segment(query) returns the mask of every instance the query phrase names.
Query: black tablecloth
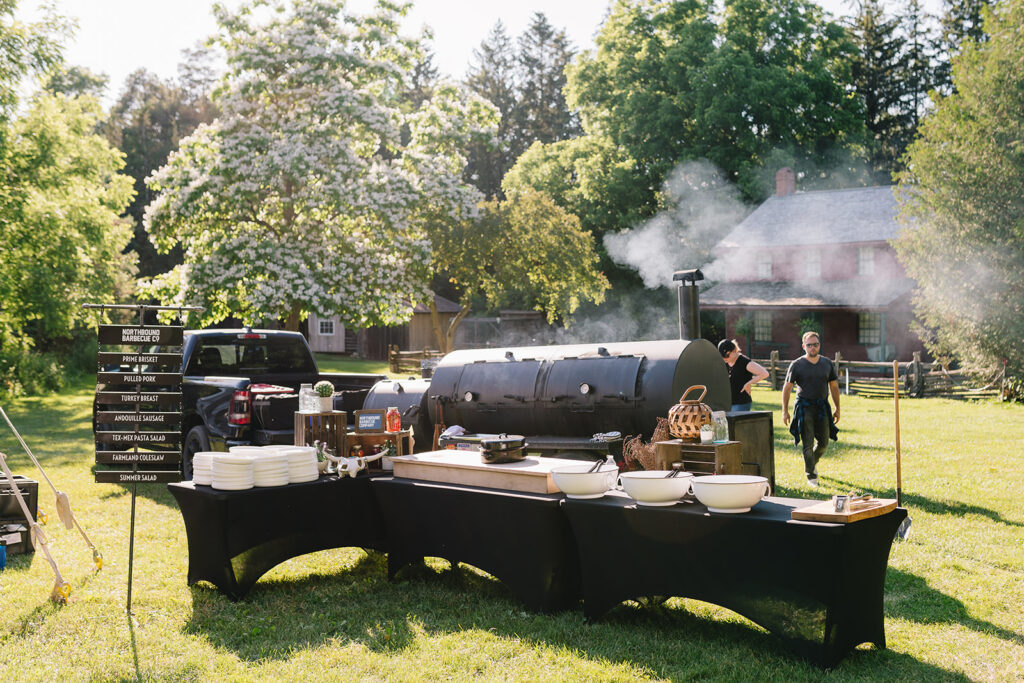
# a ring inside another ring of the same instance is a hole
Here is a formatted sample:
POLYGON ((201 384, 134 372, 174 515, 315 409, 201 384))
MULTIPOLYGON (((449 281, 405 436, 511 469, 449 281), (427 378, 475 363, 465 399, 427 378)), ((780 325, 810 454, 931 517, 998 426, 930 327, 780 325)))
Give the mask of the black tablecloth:
POLYGON ((303 554, 331 548, 351 546, 384 550, 384 533, 376 500, 370 489, 371 476, 340 479, 332 474, 312 482, 238 491, 220 491, 207 486, 195 486, 192 482, 172 483, 167 486, 178 502, 186 527, 189 557, 188 584, 207 579, 233 600, 242 599, 261 575, 281 562, 303 554))
POLYGON ((721 605, 743 615, 785 640, 797 653, 828 667, 864 641, 884 648, 883 593, 888 556, 896 530, 908 513, 901 507, 885 515, 848 524, 831 524, 790 520, 790 510, 818 501, 769 497, 744 514, 711 513, 698 503, 661 507, 640 507, 623 494, 610 494, 599 500, 565 500, 564 505, 579 548, 583 579, 584 612, 587 617, 597 617, 621 601, 651 595, 688 597, 721 605))
POLYGON ((578 557, 570 528, 560 508, 561 495, 534 494, 403 479, 377 478, 371 484, 377 496, 387 531, 390 577, 405 565, 429 556, 472 565, 498 577, 528 608, 539 611, 553 611, 569 607, 578 602, 580 586, 578 557))

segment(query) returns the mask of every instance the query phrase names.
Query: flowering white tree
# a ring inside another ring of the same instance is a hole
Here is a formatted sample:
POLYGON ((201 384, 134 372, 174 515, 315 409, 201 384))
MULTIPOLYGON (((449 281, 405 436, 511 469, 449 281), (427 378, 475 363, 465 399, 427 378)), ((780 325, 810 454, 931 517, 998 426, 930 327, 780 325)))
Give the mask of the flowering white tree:
POLYGON ((145 225, 158 249, 167 251, 180 241, 184 251, 184 265, 141 285, 144 291, 168 303, 206 306, 200 322, 207 325, 231 314, 248 322, 282 316, 291 330, 310 312, 323 316, 339 315, 343 323, 356 327, 404 322, 411 313, 410 303, 427 299, 431 252, 424 226, 441 218, 457 221, 476 214, 480 193, 460 180, 466 163, 462 151, 474 137, 493 135, 496 115, 491 105, 450 85, 442 85, 415 111, 403 106, 402 93, 420 48, 418 41, 398 37, 398 21, 409 5, 380 0, 372 16, 346 14, 344 0, 247 1, 235 13, 215 4, 219 42, 226 52, 228 70, 214 96, 222 114, 217 120, 196 130, 147 182, 159 195, 146 209, 145 225))

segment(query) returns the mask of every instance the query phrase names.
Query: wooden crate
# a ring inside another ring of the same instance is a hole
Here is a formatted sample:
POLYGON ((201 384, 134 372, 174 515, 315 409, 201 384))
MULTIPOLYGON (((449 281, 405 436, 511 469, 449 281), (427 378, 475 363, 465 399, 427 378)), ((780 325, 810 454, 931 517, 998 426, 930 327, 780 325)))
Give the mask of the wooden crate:
POLYGON ((655 442, 655 457, 656 469, 670 470, 673 463, 682 462, 684 470, 696 474, 744 474, 741 458, 741 444, 735 440, 721 443, 704 444, 691 442, 680 439, 655 442))
MULTIPOLYGON (((396 447, 396 456, 412 454, 414 447, 413 428, 408 428, 397 432, 361 432, 349 431, 347 437, 347 446, 350 451, 355 444, 363 446, 364 455, 369 455, 372 447, 376 445, 382 445, 388 442, 394 443, 396 447)), ((378 460, 367 464, 367 468, 371 470, 383 469, 383 463, 378 460)), ((343 455, 348 456, 352 454, 347 452, 343 455)))
POLYGON ((301 446, 312 446, 315 441, 325 442, 339 457, 347 455, 346 445, 347 423, 347 413, 343 410, 317 413, 303 413, 295 412, 294 417, 294 445, 301 446))

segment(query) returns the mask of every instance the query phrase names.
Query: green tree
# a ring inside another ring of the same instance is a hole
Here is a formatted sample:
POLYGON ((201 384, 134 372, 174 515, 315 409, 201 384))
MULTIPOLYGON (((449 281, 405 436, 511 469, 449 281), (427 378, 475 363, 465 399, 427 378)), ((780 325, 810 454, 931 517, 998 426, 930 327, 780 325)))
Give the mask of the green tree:
POLYGON ((910 121, 904 110, 908 56, 904 48, 904 39, 901 33, 900 20, 886 15, 881 0, 862 0, 857 7, 856 14, 848 20, 847 27, 857 49, 852 65, 853 86, 862 103, 867 133, 866 148, 868 165, 877 183, 888 184, 909 139, 904 135, 910 121))
POLYGON ((534 13, 528 28, 518 37, 515 48, 501 21, 497 22, 488 36, 474 52, 474 59, 466 78, 466 85, 477 94, 493 103, 500 115, 496 139, 475 145, 470 151, 467 179, 489 197, 502 197, 501 181, 519 156, 535 141, 549 143, 576 137, 580 131, 577 117, 569 109, 564 98, 565 70, 575 51, 563 30, 555 30, 543 13, 534 13))
POLYGON ((435 253, 435 267, 441 270, 458 292, 461 310, 444 329, 431 302, 435 336, 442 351, 450 350, 458 326, 471 309, 475 298, 481 298, 485 307, 491 309, 514 305, 544 312, 549 323, 570 323, 573 314, 584 302, 600 303, 608 286, 607 280, 597 269, 597 256, 592 235, 581 229, 577 217, 557 206, 547 195, 531 190, 510 194, 505 200, 484 202, 479 217, 474 220, 438 223, 430 233, 435 253))
POLYGON ((516 89, 515 54, 503 23, 499 20, 479 47, 474 50, 474 61, 470 66, 465 81, 466 86, 479 96, 489 101, 496 109, 499 117, 495 137, 490 140, 481 140, 470 146, 465 178, 488 197, 500 196, 502 178, 521 151, 516 138, 514 114, 517 102, 516 89))
POLYGON ((42 86, 44 91, 53 94, 61 94, 69 96, 88 95, 97 99, 101 99, 110 79, 104 74, 97 74, 85 67, 75 66, 63 66, 55 69, 48 74, 42 86))
POLYGON ((564 30, 556 30, 542 12, 535 12, 527 28, 518 39, 515 121, 515 135, 518 140, 516 147, 520 153, 534 142, 550 143, 575 137, 580 133, 578 118, 568 107, 563 92, 566 82, 565 71, 574 54, 574 50, 564 30))
POLYGON ((398 36, 398 23, 408 6, 380 1, 376 13, 360 16, 345 13, 343 0, 309 0, 287 4, 250 0, 234 12, 214 5, 229 69, 213 98, 221 112, 213 124, 200 126, 149 180, 157 196, 146 208, 146 227, 159 250, 183 244, 184 265, 146 284, 146 291, 166 301, 188 301, 205 306, 204 324, 233 315, 249 322, 282 318, 293 331, 308 313, 339 317, 350 327, 402 323, 412 313, 409 304, 426 300, 431 251, 426 225, 474 216, 480 193, 460 181, 465 165, 464 148, 474 137, 491 134, 494 113, 489 104, 449 84, 440 84, 419 108, 407 112, 407 77, 422 54, 417 41, 398 36))
POLYGON ((134 235, 128 248, 139 255, 139 276, 150 277, 165 272, 182 263, 181 248, 176 246, 164 253, 157 253, 143 225, 144 208, 154 200, 155 194, 146 184, 145 179, 165 164, 172 151, 202 123, 210 123, 215 113, 208 99, 208 82, 204 91, 202 75, 187 69, 182 80, 187 86, 163 79, 142 68, 129 75, 116 102, 111 109, 105 128, 108 139, 124 153, 126 161, 125 172, 134 179, 135 197, 127 212, 134 224, 134 235))
POLYGON ((94 98, 43 94, 33 99, 26 112, 11 124, 0 158, 0 243, 0 322, 5 329, 0 334, 23 340, 32 337, 37 346, 45 346, 56 339, 69 338, 75 327, 86 319, 82 303, 116 300, 129 292, 134 271, 134 258, 121 253, 131 234, 130 223, 118 218, 132 197, 131 180, 119 173, 124 163, 120 153, 94 132, 103 113, 94 98))
POLYGON ((1010 372, 1020 375, 1024 370, 1024 286, 1019 274, 1024 270, 1024 164, 1020 137, 1024 126, 1024 38, 1024 0, 1004 0, 993 7, 984 25, 987 42, 965 42, 961 53, 952 59, 955 93, 937 103, 935 111, 921 123, 921 136, 909 147, 907 169, 901 176, 902 212, 909 222, 895 245, 900 259, 916 282, 914 308, 925 327, 928 347, 935 355, 954 355, 970 368, 989 369, 1000 367, 1006 358, 1010 372))
POLYGON ((943 13, 940 20, 941 28, 940 53, 946 57, 937 66, 937 83, 940 89, 947 94, 955 87, 952 75, 951 58, 961 51, 965 42, 985 42, 988 38, 983 26, 983 11, 992 5, 992 0, 943 0, 943 13))

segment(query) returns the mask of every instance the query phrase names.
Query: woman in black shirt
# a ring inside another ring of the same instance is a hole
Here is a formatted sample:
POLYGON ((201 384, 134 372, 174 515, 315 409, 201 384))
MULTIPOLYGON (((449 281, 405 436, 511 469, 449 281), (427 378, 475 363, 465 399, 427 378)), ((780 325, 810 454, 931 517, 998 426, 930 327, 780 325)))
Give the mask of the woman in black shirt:
POLYGON ((728 367, 731 391, 731 412, 743 412, 750 411, 752 402, 750 388, 753 384, 766 378, 769 374, 762 366, 741 354, 738 341, 725 339, 718 344, 719 351, 728 367))

